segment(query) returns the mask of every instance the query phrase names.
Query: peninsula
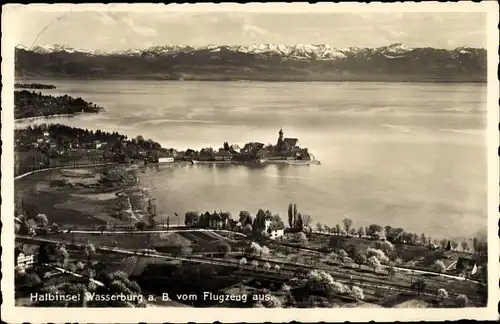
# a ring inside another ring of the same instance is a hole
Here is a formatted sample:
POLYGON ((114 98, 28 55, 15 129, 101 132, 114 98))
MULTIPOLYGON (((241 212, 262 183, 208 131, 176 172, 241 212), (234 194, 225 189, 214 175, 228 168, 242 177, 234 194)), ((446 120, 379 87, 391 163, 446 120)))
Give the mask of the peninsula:
POLYGON ((51 84, 30 83, 29 84, 19 83, 15 83, 14 88, 19 89, 56 89, 56 86, 51 84))
POLYGON ((17 119, 41 117, 46 117, 64 115, 74 115, 80 113, 97 113, 105 108, 86 101, 81 98, 74 98, 68 95, 60 96, 45 95, 39 92, 24 90, 14 91, 14 118, 17 119))
POLYGON ((307 148, 301 148, 298 144, 298 138, 284 138, 283 128, 278 131, 278 138, 276 144, 265 145, 259 142, 250 142, 245 144, 242 148, 236 144, 231 145, 225 141, 222 147, 216 150, 210 147, 201 149, 200 151, 189 149, 185 151, 173 152, 173 159, 193 161, 193 163, 204 163, 214 162, 239 163, 243 162, 258 163, 270 163, 285 162, 293 164, 295 163, 300 164, 318 163, 310 153, 307 148))
POLYGON ((257 142, 250 142, 241 147, 236 144, 231 145, 226 141, 219 150, 209 147, 198 150, 188 149, 184 151, 171 148, 164 148, 157 142, 150 139, 146 140, 140 135, 135 138, 129 138, 116 132, 111 133, 98 130, 81 129, 59 124, 37 125, 15 130, 15 171, 16 175, 31 171, 55 166, 109 163, 174 163, 284 163, 302 165, 319 164, 307 148, 301 148, 298 144, 298 138, 285 138, 283 130, 279 130, 276 145, 267 145, 257 142))

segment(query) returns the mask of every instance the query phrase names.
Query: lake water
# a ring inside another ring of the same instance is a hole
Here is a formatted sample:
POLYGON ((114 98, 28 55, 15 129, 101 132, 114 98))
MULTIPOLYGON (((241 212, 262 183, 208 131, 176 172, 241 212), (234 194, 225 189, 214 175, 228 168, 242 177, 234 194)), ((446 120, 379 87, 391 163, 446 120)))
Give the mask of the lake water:
MULTIPOLYGON (((279 128, 283 127, 285 137, 298 137, 300 146, 308 148, 322 164, 318 166, 270 166, 262 167, 232 166, 164 166, 141 173, 141 183, 150 188, 152 196, 157 199, 157 211, 166 214, 177 212, 180 216, 189 210, 228 210, 236 217, 241 209, 254 213, 261 208, 278 212, 285 220, 289 202, 297 203, 299 212, 311 214, 314 220, 333 226, 347 216, 353 219, 356 226, 374 224, 397 226, 418 233, 424 232, 436 238, 462 236, 468 237, 485 228, 487 219, 487 170, 485 137, 486 117, 486 84, 378 83, 298 83, 210 82, 120 81, 32 81, 56 84, 57 89, 44 91, 55 95, 64 94, 78 96, 107 108, 102 114, 49 120, 77 127, 115 131, 132 136, 142 135, 159 142, 165 147, 201 149, 208 146, 221 147, 224 141, 241 145, 250 141, 276 143, 279 128)), ((29 122, 20 122, 17 126, 24 126, 29 122)))

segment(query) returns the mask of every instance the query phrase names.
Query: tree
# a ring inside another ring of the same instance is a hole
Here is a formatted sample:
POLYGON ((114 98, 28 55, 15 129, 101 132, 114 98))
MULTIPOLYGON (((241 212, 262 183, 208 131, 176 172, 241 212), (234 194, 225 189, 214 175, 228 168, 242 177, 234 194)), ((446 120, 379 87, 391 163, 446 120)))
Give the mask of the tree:
POLYGON ((189 211, 185 213, 185 219, 184 221, 186 226, 190 226, 197 225, 199 222, 199 215, 197 212, 189 211))
POLYGON ((312 222, 312 217, 310 215, 306 214, 304 214, 303 216, 302 214, 302 219, 303 227, 306 228, 310 227, 312 222))
POLYGON ((438 273, 442 273, 446 270, 446 266, 445 265, 442 261, 438 260, 437 259, 431 267, 431 271, 438 272, 438 273))
POLYGON ((362 251, 357 251, 355 255, 354 260, 359 266, 359 269, 367 260, 367 258, 364 252, 362 251))
POLYGON ((253 220, 250 213, 247 211, 240 211, 239 216, 239 221, 243 227, 248 224, 252 224, 253 222, 253 220))
POLYGON ((247 264, 247 259, 244 257, 242 257, 239 262, 240 265, 243 266, 247 264))
POLYGON ((360 238, 366 235, 365 228, 366 227, 362 226, 358 229, 357 233, 360 238))
POLYGON ((297 206, 295 203, 293 206, 293 222, 294 226, 296 224, 297 212, 297 206))
POLYGON ((307 241, 307 236, 302 232, 300 232, 294 235, 294 240, 303 244, 305 244, 308 240, 307 241))
POLYGON ((323 225, 321 223, 317 222, 316 224, 316 228, 318 232, 322 232, 323 230, 323 225))
POLYGON ((463 252, 466 252, 469 248, 468 242, 467 241, 463 241, 462 240, 461 245, 463 252))
POLYGON ((336 224, 335 227, 335 231, 337 235, 340 235, 341 231, 341 226, 338 224, 336 224))
POLYGON ((288 209, 288 217, 289 227, 292 228, 293 228, 293 206, 290 202, 288 209))
POLYGON ((257 212, 253 225, 254 232, 258 232, 263 229, 265 228, 265 219, 266 215, 264 211, 265 210, 259 209, 257 212))
POLYGON ((486 241, 479 241, 476 246, 476 253, 480 254, 481 255, 487 256, 488 248, 488 242, 486 241))
POLYGON ((468 303, 468 299, 466 295, 462 294, 461 294, 457 296, 457 302, 460 307, 467 307, 468 303))
POLYGON ((374 224, 370 225, 369 225, 366 231, 366 235, 372 237, 376 234, 375 233, 381 232, 383 229, 380 225, 374 224))
POLYGON ((391 264, 387 269, 387 272, 390 279, 392 279, 395 273, 395 269, 394 265, 391 264))
POLYGON ((46 264, 44 263, 49 263, 51 260, 51 252, 50 252, 48 243, 44 242, 42 242, 39 246, 37 253, 36 260, 39 265, 46 264))
POLYGON ((217 250, 220 252, 224 253, 224 255, 227 255, 230 251, 231 253, 231 247, 227 242, 223 241, 222 241, 217 244, 217 250))
POLYGON ((412 284, 412 288, 414 288, 417 292, 418 295, 424 291, 426 287, 426 284, 424 280, 420 279, 419 279, 414 283, 412 284))
POLYGON ((420 244, 423 245, 427 245, 427 239, 424 233, 421 233, 420 238, 420 244))
POLYGON ((303 223, 302 214, 300 213, 297 214, 296 224, 296 228, 301 229, 301 231, 304 227, 303 223))
POLYGON ((379 240, 386 240, 386 236, 385 229, 382 228, 381 230, 373 233, 372 237, 379 240))
POLYGON ((369 265, 373 268, 374 272, 376 272, 378 268, 379 269, 381 265, 379 259, 375 256, 370 256, 367 261, 369 265))
POLYGON ((89 243, 87 244, 86 245, 84 249, 85 253, 85 254, 87 257, 87 266, 89 267, 90 265, 90 261, 92 257, 96 252, 95 246, 93 244, 89 243))
POLYGON ((352 226, 353 222, 350 218, 347 217, 343 219, 343 222, 342 220, 346 233, 350 233, 350 230, 352 226))
POLYGON ((446 249, 448 251, 452 250, 451 249, 451 241, 448 240, 447 242, 446 249))
POLYGON ((338 252, 338 255, 341 259, 342 262, 344 262, 344 259, 348 257, 348 255, 346 251, 342 249, 338 252))
POLYGON ((270 252, 270 250, 267 246, 263 246, 260 253, 261 257, 263 256, 267 256, 265 257, 269 256, 270 252))
POLYGON ((59 264, 63 267, 66 267, 69 256, 69 254, 63 244, 59 244, 56 248, 55 253, 55 257, 58 263, 59 264))
POLYGON ((252 242, 249 247, 247 251, 249 255, 256 256, 260 255, 262 251, 262 247, 257 243, 256 242, 252 242))
POLYGON ((102 235, 104 231, 107 230, 108 226, 105 224, 101 224, 103 225, 99 225, 97 228, 97 230, 100 230, 102 235))
POLYGON ((443 303, 444 299, 448 298, 448 293, 445 289, 441 288, 439 290, 438 288, 437 294, 438 297, 441 303, 442 301, 443 303))
POLYGON ((385 263, 389 262, 389 258, 386 256, 382 250, 370 248, 367 248, 366 252, 365 252, 367 257, 369 258, 373 256, 375 256, 381 263, 385 263))
POLYGON ((363 291, 360 287, 356 286, 353 286, 350 292, 350 296, 358 300, 362 300, 364 299, 364 295, 363 291))
POLYGON ((147 228, 147 223, 143 220, 141 220, 136 223, 136 228, 142 232, 147 228))
POLYGON ((46 215, 44 214, 37 214, 35 218, 36 224, 40 227, 44 229, 47 228, 48 224, 49 223, 46 215))
POLYGON ((448 241, 445 239, 441 239, 439 243, 440 243, 440 246, 444 249, 445 249, 448 241))
POLYGON ((245 226, 244 224, 243 231, 244 233, 248 235, 249 234, 251 234, 253 229, 252 230, 252 225, 248 224, 246 224, 245 226))
POLYGON ((375 243, 375 247, 378 249, 379 249, 384 252, 385 255, 388 255, 394 251, 394 245, 390 242, 386 240, 382 240, 384 241, 378 241, 375 243))
POLYGON ((274 296, 267 294, 263 294, 257 293, 257 295, 268 295, 269 297, 269 299, 259 300, 255 302, 254 307, 257 307, 262 308, 260 307, 267 308, 278 308, 282 307, 281 305, 281 301, 277 298, 274 296))
POLYGON ((50 231, 54 232, 58 232, 60 229, 60 225, 56 223, 52 223, 50 226, 50 231))
POLYGON ((78 261, 75 265, 76 270, 83 270, 84 268, 84 264, 80 261, 78 261))
POLYGON ((451 245, 453 250, 455 251, 457 248, 459 244, 457 244, 459 243, 455 241, 451 241, 451 245))

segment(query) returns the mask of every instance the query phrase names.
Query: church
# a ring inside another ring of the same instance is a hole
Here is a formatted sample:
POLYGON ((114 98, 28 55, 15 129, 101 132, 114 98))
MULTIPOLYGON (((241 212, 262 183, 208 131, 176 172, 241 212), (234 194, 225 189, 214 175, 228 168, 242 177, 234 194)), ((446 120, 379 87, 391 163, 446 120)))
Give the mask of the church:
POLYGON ((295 148, 297 148, 298 144, 298 139, 296 138, 283 138, 284 133, 283 132, 282 127, 279 132, 279 136, 278 138, 276 147, 278 152, 290 152, 295 148))

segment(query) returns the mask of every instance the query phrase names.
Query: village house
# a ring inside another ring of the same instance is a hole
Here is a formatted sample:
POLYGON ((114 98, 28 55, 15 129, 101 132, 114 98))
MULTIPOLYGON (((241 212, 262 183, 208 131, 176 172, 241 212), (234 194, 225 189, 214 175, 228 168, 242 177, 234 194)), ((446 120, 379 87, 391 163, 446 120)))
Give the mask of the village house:
POLYGON ((96 149, 100 149, 108 143, 106 142, 102 142, 98 140, 94 141, 94 147, 92 148, 96 149))
POLYGON ((33 266, 35 262, 35 258, 34 251, 30 251, 23 246, 25 245, 20 245, 15 248, 15 262, 17 267, 25 269, 33 266))
POLYGON ((269 234, 269 238, 273 240, 275 240, 283 237, 284 235, 284 227, 277 223, 269 219, 265 219, 265 231, 269 234))
POLYGON ((215 212, 210 216, 209 226, 210 228, 215 229, 219 229, 223 228, 224 224, 224 222, 222 218, 219 213, 215 212))
POLYGON ((174 161, 174 157, 170 157, 172 156, 168 157, 161 157, 158 159, 158 163, 173 163, 174 161))
POLYGON ((218 161, 231 161, 232 159, 232 154, 229 152, 222 150, 221 150, 215 154, 215 160, 218 161))

